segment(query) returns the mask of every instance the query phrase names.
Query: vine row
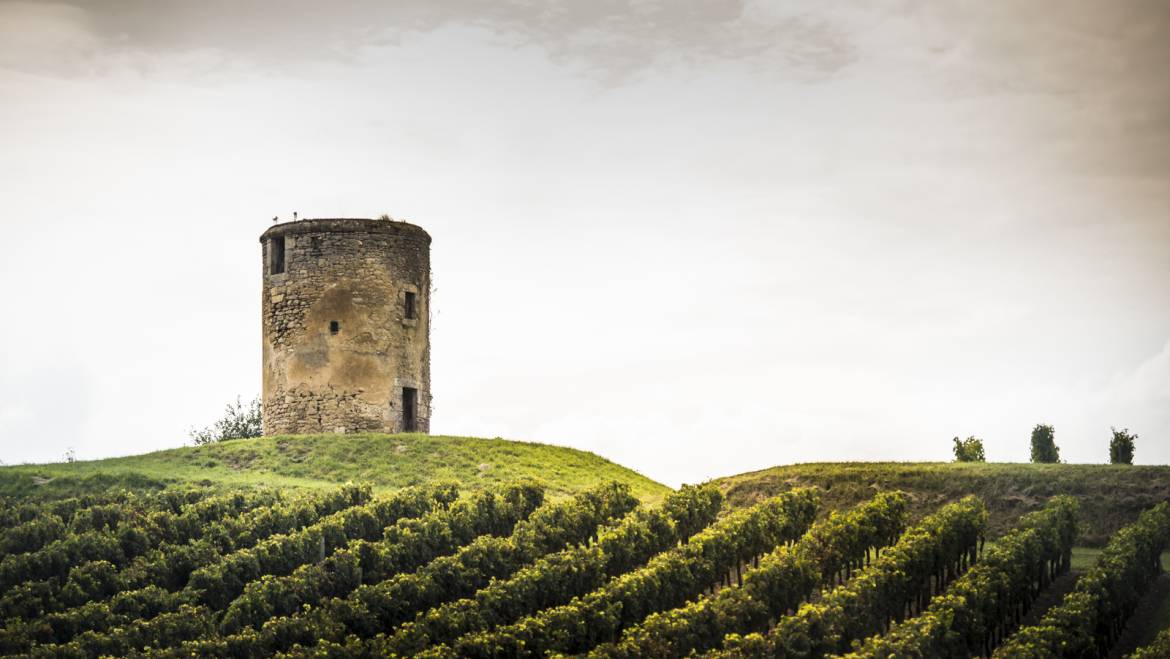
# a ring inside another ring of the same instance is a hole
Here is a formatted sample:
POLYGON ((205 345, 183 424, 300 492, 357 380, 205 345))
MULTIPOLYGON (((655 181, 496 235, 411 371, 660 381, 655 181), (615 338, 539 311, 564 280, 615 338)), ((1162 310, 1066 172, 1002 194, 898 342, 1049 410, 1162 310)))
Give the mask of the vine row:
POLYGON ((847 656, 853 659, 902 659, 950 656, 990 656, 993 649, 1021 620, 1037 597, 1055 578, 1069 571, 1072 545, 1077 535, 1077 503, 1072 497, 1060 496, 1050 500, 1043 510, 1024 516, 1013 530, 997 541, 969 571, 957 580, 941 595, 934 598, 922 614, 895 626, 886 635, 872 638, 857 651, 847 656))
MULTIPOLYGON (((142 618, 140 607, 125 603, 148 602, 145 609, 156 614, 174 610, 183 603, 195 604, 195 593, 185 589, 193 571, 224 560, 223 552, 239 551, 285 532, 296 532, 339 512, 369 503, 372 496, 370 486, 347 485, 322 495, 306 497, 274 507, 263 507, 209 525, 198 540, 182 545, 169 545, 144 554, 114 576, 111 597, 94 601, 59 612, 47 612, 34 620, 12 620, 0 633, 0 650, 19 651, 35 644, 64 643, 85 631, 107 629, 142 618)), ((447 500, 455 496, 447 485, 433 494, 447 500)), ((80 583, 75 573, 70 574, 71 583, 80 583)), ((36 587, 32 584, 14 590, 36 587)))
POLYGON ((1106 655, 1118 638, 1134 609, 1162 571, 1161 555, 1170 543, 1170 503, 1164 502, 1143 512, 1135 523, 1122 529, 1114 535, 1092 568, 1078 580, 1074 590, 1066 595, 1060 604, 1048 610, 1037 624, 1020 629, 995 651, 994 657, 1016 659, 1058 656, 1073 657, 1101 657, 1106 655))
POLYGON ((248 627, 256 627, 273 617, 289 615, 305 606, 314 606, 328 598, 344 597, 363 584, 378 583, 426 564, 437 557, 453 552, 482 536, 506 536, 543 503, 543 488, 529 483, 510 486, 499 492, 489 491, 455 503, 451 507, 417 519, 404 519, 384 531, 382 538, 374 543, 367 537, 360 538, 334 554, 316 562, 307 561, 288 576, 249 582, 240 596, 227 607, 220 628, 227 635, 248 627))
POLYGON ((815 516, 819 497, 814 489, 798 489, 770 498, 751 507, 734 512, 692 537, 684 544, 652 558, 645 567, 617 577, 602 587, 564 605, 544 610, 507 627, 464 637, 451 645, 454 657, 534 657, 554 653, 582 654, 600 643, 614 641, 624 629, 643 620, 649 614, 679 606, 702 593, 733 570, 780 545, 795 541, 807 531, 815 516))
POLYGON ((598 658, 677 657, 717 647, 728 633, 766 632, 770 622, 784 615, 809 597, 819 585, 843 583, 854 570, 863 568, 880 550, 896 541, 904 527, 907 510, 907 497, 899 492, 879 493, 870 501, 845 512, 833 511, 828 518, 817 523, 794 545, 779 547, 758 561, 757 566, 746 573, 741 587, 720 589, 714 596, 698 599, 680 608, 652 614, 641 623, 626 630, 619 642, 600 645, 589 654, 598 658))
MULTIPOLYGON (((43 647, 44 651, 57 654, 124 655, 150 648, 155 651, 201 638, 215 638, 221 614, 213 602, 225 599, 222 591, 209 600, 202 584, 209 583, 232 588, 242 579, 244 584, 263 577, 255 572, 267 568, 280 569, 303 556, 302 551, 321 553, 323 538, 346 532, 371 533, 372 524, 382 523, 393 524, 385 532, 413 550, 420 549, 419 539, 427 540, 435 536, 410 533, 410 522, 418 521, 405 516, 449 502, 455 493, 452 486, 409 488, 383 500, 341 512, 354 514, 344 517, 332 516, 295 534, 273 538, 256 546, 256 551, 246 553, 257 560, 251 561, 231 560, 228 568, 211 573, 211 579, 192 579, 187 589, 170 604, 178 604, 151 618, 138 618, 106 632, 91 630, 80 634, 67 644, 43 647)), ((519 514, 525 515, 541 502, 543 491, 537 486, 523 483, 501 492, 484 492, 431 513, 428 518, 439 518, 448 512, 454 512, 461 519, 478 511, 489 518, 499 519, 502 510, 511 507, 519 514)))
POLYGON ((361 586, 347 597, 331 599, 322 606, 269 620, 257 631, 249 628, 225 637, 198 640, 185 643, 175 656, 271 656, 296 644, 309 648, 322 640, 342 641, 349 632, 366 637, 391 628, 420 611, 471 594, 494 579, 502 579, 547 553, 575 543, 586 542, 596 535, 600 526, 627 513, 638 504, 626 484, 611 482, 579 494, 570 500, 544 505, 518 525, 510 537, 482 536, 453 554, 437 558, 416 572, 402 574, 378 584, 361 586))
POLYGON ((958 502, 945 506, 902 534, 898 541, 849 581, 828 593, 819 602, 803 604, 794 615, 783 617, 768 634, 730 635, 725 639, 724 649, 710 654, 725 657, 818 657, 850 651, 851 641, 886 631, 889 626, 922 610, 927 602, 975 561, 985 533, 988 511, 976 497, 967 497, 958 502))
POLYGON ((508 624, 543 609, 565 603, 573 597, 598 588, 609 579, 638 567, 655 555, 686 540, 713 522, 724 499, 717 488, 709 486, 686 486, 668 496, 660 508, 634 510, 615 526, 599 534, 596 542, 570 548, 548 555, 505 580, 493 582, 470 597, 450 602, 422 613, 386 636, 377 636, 365 642, 364 652, 379 655, 413 656, 433 645, 450 642, 463 635, 508 624))

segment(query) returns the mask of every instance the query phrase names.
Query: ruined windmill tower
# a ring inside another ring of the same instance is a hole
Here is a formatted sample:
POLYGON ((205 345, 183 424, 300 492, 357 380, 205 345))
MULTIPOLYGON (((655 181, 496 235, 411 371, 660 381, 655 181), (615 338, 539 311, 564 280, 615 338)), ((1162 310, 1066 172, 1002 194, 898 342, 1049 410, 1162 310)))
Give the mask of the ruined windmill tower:
POLYGON ((261 235, 264 267, 262 300, 263 348, 263 428, 266 435, 329 432, 428 432, 430 416, 430 361, 429 336, 430 236, 419 226, 387 219, 309 219, 274 225, 261 235))

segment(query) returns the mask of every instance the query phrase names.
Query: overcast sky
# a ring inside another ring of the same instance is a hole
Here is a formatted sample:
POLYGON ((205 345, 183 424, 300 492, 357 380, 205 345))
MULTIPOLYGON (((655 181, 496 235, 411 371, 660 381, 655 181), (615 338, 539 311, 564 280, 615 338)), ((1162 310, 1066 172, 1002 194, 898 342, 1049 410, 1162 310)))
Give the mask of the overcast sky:
POLYGON ((1138 432, 1137 463, 1170 463, 1170 2, 1146 1, 973 2, 950 0, 838 2, 409 0, 397 2, 111 0, 67 3, 0 1, 0 300, 0 461, 58 461, 69 446, 84 460, 183 445, 190 426, 211 423, 229 400, 259 392, 261 249, 257 239, 273 218, 390 215, 419 223, 433 235, 433 433, 534 440, 591 450, 672 485, 785 463, 838 460, 948 460, 953 436, 978 435, 993 461, 1027 461, 1030 427, 1049 422, 1068 462, 1106 462, 1110 425, 1138 432))

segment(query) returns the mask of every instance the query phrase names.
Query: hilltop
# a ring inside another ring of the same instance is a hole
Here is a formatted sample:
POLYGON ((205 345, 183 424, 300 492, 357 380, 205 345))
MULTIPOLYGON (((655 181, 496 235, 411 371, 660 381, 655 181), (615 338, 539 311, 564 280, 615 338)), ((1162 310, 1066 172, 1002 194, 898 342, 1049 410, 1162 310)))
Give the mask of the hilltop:
POLYGON ((1090 546, 1103 544, 1118 528, 1134 521, 1142 510, 1162 501, 1170 500, 1170 466, 975 463, 814 463, 774 467, 715 480, 734 507, 744 507, 779 492, 801 486, 815 485, 822 489, 822 510, 834 510, 853 505, 869 498, 878 490, 900 489, 910 494, 913 512, 919 516, 968 494, 975 494, 985 501, 990 512, 989 537, 994 538, 1003 532, 1022 514, 1039 509, 1049 497, 1063 493, 1076 497, 1080 501, 1081 543, 1090 546))
POLYGON ((66 496, 114 487, 150 489, 177 484, 198 484, 224 488, 262 485, 285 488, 324 488, 347 482, 370 482, 376 491, 387 491, 436 480, 456 480, 464 490, 474 490, 522 478, 533 478, 545 484, 554 499, 572 494, 607 479, 629 484, 634 495, 645 502, 657 502, 670 488, 589 452, 544 444, 503 440, 406 434, 319 435, 280 436, 235 440, 201 446, 170 449, 136 456, 67 463, 0 467, 0 496, 27 498, 66 496))

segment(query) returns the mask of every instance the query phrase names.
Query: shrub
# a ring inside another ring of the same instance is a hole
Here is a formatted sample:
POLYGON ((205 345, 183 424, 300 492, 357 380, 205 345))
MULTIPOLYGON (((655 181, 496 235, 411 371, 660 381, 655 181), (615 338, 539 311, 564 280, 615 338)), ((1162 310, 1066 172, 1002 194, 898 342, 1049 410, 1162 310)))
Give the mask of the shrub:
POLYGON ((204 445, 219 441, 243 438, 258 437, 262 435, 261 398, 257 396, 245 407, 238 396, 234 404, 230 403, 226 406, 224 416, 211 425, 199 430, 192 428, 188 434, 196 445, 204 445))
POLYGON ((1138 649, 1129 659, 1155 659, 1170 656, 1170 628, 1160 632, 1151 644, 1138 649))
POLYGON ((1051 425, 1037 424, 1031 434, 1031 462, 1036 463, 1060 463, 1059 450, 1054 440, 1054 429, 1051 425))
POLYGON ((1132 465, 1135 449, 1135 440, 1139 437, 1135 434, 1131 434, 1128 428, 1121 430, 1115 428, 1111 428, 1112 434, 1112 438, 1110 442, 1110 460, 1111 464, 1128 464, 1132 465))
POLYGON ((956 462, 986 462, 986 459, 982 440, 970 435, 966 440, 961 440, 957 437, 953 438, 954 445, 953 449, 956 462))

